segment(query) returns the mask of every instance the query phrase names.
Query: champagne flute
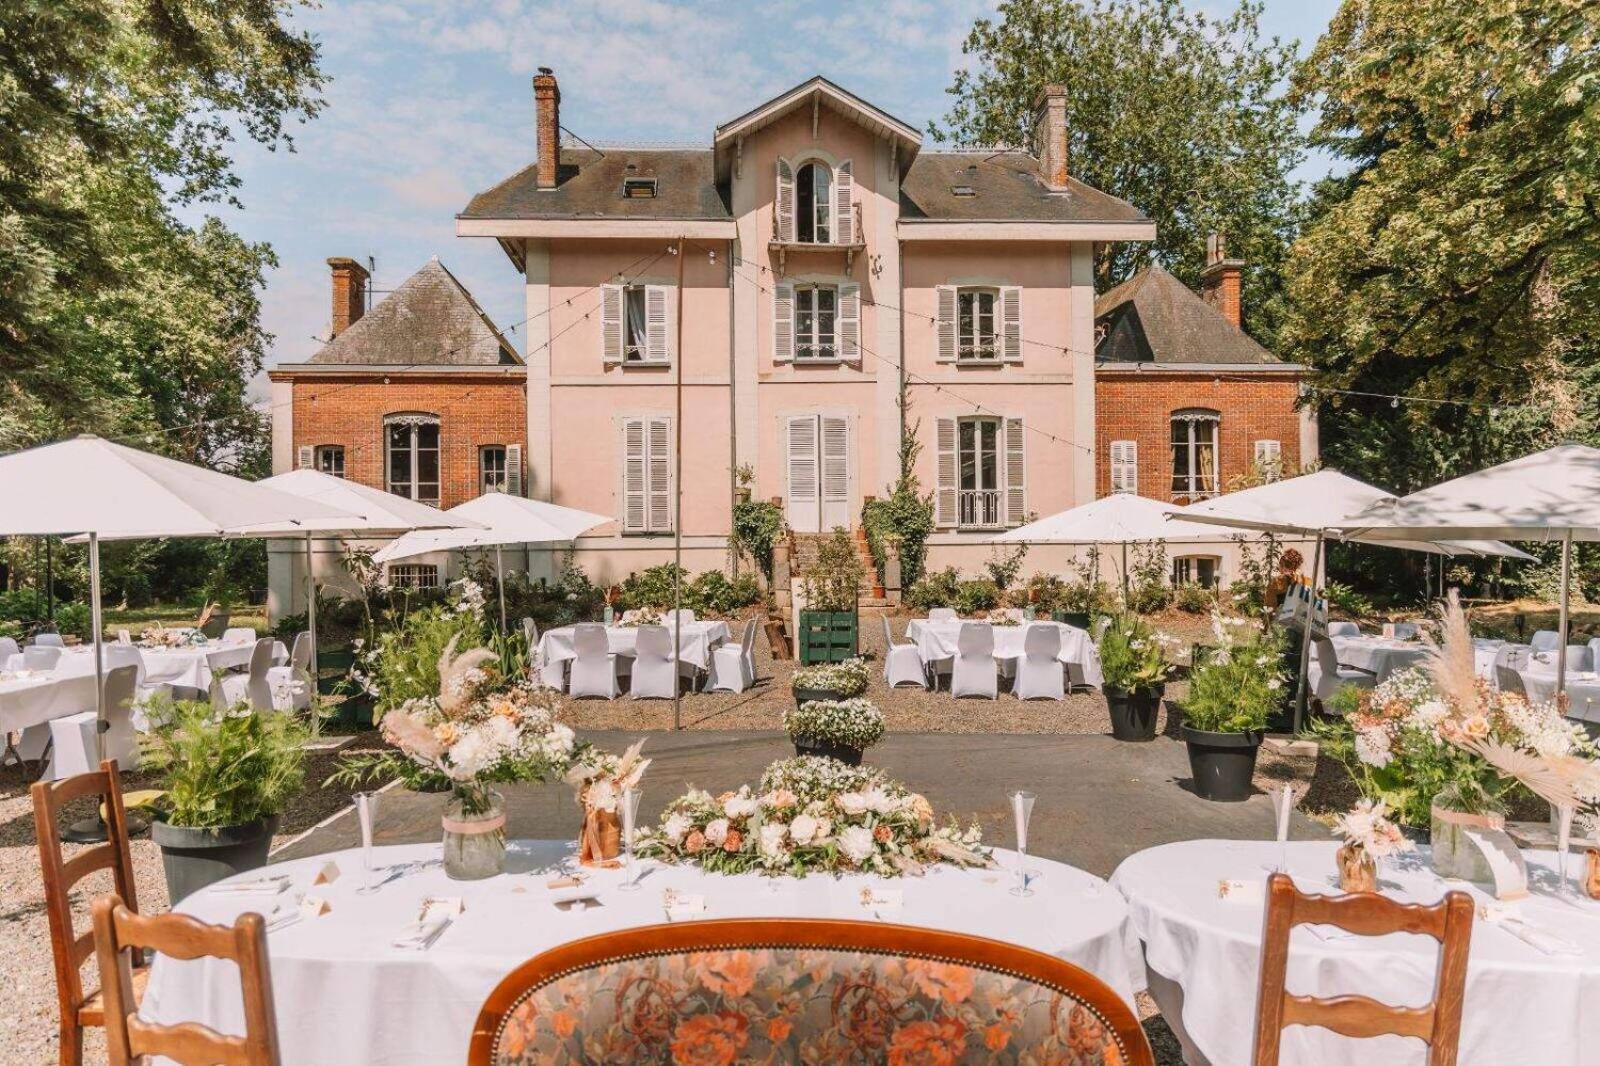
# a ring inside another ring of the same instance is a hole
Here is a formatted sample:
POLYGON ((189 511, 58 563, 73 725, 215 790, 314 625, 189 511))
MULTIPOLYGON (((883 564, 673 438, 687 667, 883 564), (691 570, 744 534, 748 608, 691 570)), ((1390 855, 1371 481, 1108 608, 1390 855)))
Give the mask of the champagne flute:
POLYGON ((373 827, 379 794, 372 792, 357 792, 352 797, 357 813, 360 827, 363 867, 363 883, 356 891, 358 895, 369 895, 377 891, 379 886, 374 880, 374 866, 372 858, 373 840, 373 827))
POLYGON ((1017 865, 1016 884, 1011 890, 1012 894, 1021 897, 1033 896, 1033 890, 1029 889, 1026 868, 1026 858, 1028 827, 1036 796, 1030 792, 1018 790, 1009 793, 1013 811, 1017 846, 1017 865))
POLYGON ((1558 896, 1564 899, 1572 899, 1574 894, 1569 884, 1568 876, 1571 835, 1575 812, 1575 808, 1570 805, 1559 805, 1556 810, 1557 818, 1558 872, 1558 896))
POLYGON ((634 838, 638 807, 642 792, 635 788, 627 788, 622 792, 620 806, 622 818, 622 833, 625 850, 625 879, 619 890, 632 892, 640 887, 636 878, 634 847, 634 838))

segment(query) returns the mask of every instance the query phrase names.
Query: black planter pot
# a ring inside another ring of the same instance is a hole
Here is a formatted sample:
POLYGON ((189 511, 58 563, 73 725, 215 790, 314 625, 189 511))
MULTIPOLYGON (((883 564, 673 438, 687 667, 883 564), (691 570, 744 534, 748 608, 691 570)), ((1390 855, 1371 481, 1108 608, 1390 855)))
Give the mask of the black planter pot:
POLYGON ((1163 688, 1130 691, 1106 688, 1104 692, 1110 719, 1112 734, 1118 740, 1132 742, 1152 741, 1156 734, 1156 726, 1163 688))
POLYGON ((807 738, 793 738, 796 756, 815 756, 832 758, 851 766, 860 766, 863 755, 863 749, 831 744, 807 738))
POLYGON ((161 848, 170 904, 175 904, 200 889, 235 874, 262 867, 266 864, 272 836, 280 819, 275 815, 244 825, 205 829, 172 826, 160 821, 151 822, 151 837, 161 848))
POLYGON ((1053 617, 1055 621, 1084 630, 1089 630, 1092 623, 1090 616, 1087 612, 1071 612, 1059 611, 1054 613, 1053 617))
POLYGON ((1215 732, 1195 729, 1186 725, 1181 730, 1187 746, 1195 792, 1204 799, 1222 802, 1239 802, 1248 798, 1259 747, 1264 736, 1263 732, 1215 732))
POLYGON ((806 702, 836 702, 845 699, 843 694, 835 690, 817 689, 806 689, 797 687, 792 690, 797 708, 806 702))

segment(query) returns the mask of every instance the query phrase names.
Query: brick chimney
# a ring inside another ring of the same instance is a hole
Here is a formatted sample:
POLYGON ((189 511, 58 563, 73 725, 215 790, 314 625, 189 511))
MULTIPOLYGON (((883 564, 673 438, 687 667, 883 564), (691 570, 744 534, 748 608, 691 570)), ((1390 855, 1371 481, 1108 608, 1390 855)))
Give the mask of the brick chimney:
POLYGON ((1206 264, 1200 276, 1202 298, 1220 312, 1235 328, 1241 328, 1242 322, 1241 291, 1243 260, 1226 258, 1224 234, 1214 233, 1207 238, 1206 264))
POLYGON ((533 85, 536 111, 537 162, 536 183, 540 189, 553 189, 557 185, 560 160, 560 122, 559 115, 560 93, 556 78, 549 67, 540 67, 538 73, 533 79, 533 85))
POLYGON ((1070 172, 1066 110, 1066 87, 1061 85, 1045 85, 1037 95, 1034 105, 1033 150, 1041 164, 1041 177, 1048 188, 1058 191, 1066 189, 1070 172))
POLYGON ((366 293, 369 276, 368 271, 354 259, 343 257, 334 257, 327 260, 331 273, 332 316, 331 321, 331 338, 339 335, 363 316, 366 306, 366 293))

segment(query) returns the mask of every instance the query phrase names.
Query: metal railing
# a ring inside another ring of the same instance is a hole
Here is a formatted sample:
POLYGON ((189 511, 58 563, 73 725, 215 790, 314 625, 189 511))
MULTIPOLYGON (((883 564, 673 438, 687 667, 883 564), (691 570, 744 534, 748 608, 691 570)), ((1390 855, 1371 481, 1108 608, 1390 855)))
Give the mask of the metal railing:
POLYGON ((958 522, 961 527, 972 528, 997 528, 1003 524, 1000 490, 958 490, 958 522))

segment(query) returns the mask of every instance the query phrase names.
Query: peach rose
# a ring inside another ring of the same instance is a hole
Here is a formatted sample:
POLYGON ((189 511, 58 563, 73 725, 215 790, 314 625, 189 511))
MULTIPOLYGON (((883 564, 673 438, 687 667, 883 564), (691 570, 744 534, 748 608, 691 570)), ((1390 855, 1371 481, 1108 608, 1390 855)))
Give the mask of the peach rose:
POLYGON ((743 1016, 732 1012, 694 1016, 684 1021, 678 1026, 671 1045, 672 1061, 681 1066, 731 1066, 748 1041, 748 1022, 743 1016))
POLYGON ((985 1046, 992 1052, 1000 1052, 1007 1046, 1013 1032, 1009 1025, 1001 1023, 995 1023, 985 1029, 985 1046))
POLYGON ((786 1041, 792 1030, 792 1025, 786 1018, 778 1017, 770 1020, 767 1025, 767 1039, 774 1044, 781 1044, 786 1041))
POLYGON ((736 853, 742 848, 742 835, 738 830, 729 828, 724 840, 723 847, 726 852, 732 853, 736 853))
POLYGON ((1489 721, 1481 714, 1475 714, 1468 717, 1462 724, 1462 730, 1468 738, 1481 739, 1489 735, 1489 721))
POLYGON ((685 852, 689 854, 697 854, 705 849, 707 842, 704 833, 697 828, 689 832, 685 838, 683 846, 685 852))
POLYGON ((907 959, 906 972, 923 994, 953 1005, 963 1002, 971 996, 976 984, 974 971, 968 966, 935 962, 918 959, 907 959))
POLYGON ((710 991, 732 998, 741 998, 749 994, 753 987, 756 975, 755 960, 748 951, 696 953, 693 960, 700 972, 701 983, 710 991))
POLYGON ((889 1048, 887 1061, 892 1066, 955 1066, 963 1057, 966 1033, 965 1026, 950 1017, 933 1020, 915 1022, 903 1027, 896 1032, 889 1048))
POLYGON ((889 843, 892 838, 892 832, 888 826, 880 824, 874 829, 873 834, 874 838, 878 843, 885 844, 889 843))

